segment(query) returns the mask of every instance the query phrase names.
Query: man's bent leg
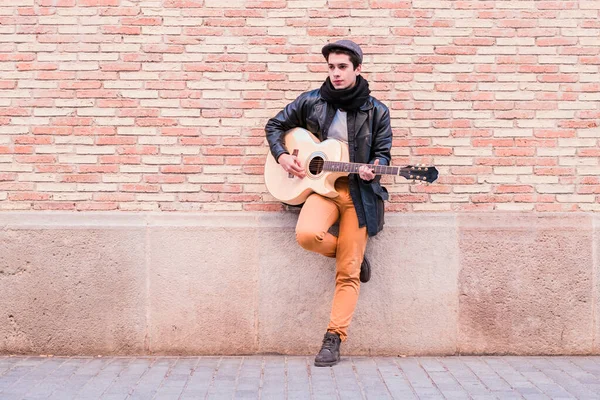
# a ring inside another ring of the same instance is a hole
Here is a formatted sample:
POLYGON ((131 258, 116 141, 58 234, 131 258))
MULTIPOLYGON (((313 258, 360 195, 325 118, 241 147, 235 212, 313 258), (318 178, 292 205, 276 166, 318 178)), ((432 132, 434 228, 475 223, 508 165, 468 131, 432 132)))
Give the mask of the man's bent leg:
POLYGON ((342 341, 346 340, 348 327, 352 319, 359 295, 360 289, 360 268, 366 247, 368 236, 366 227, 359 228, 356 212, 346 185, 346 192, 340 187, 340 197, 335 199, 340 203, 341 212, 339 234, 337 242, 336 267, 336 285, 330 319, 327 331, 339 334, 342 341))
POLYGON ((299 244, 307 250, 319 253, 328 257, 336 257, 337 238, 328 232, 329 228, 336 222, 339 217, 339 211, 335 202, 318 194, 314 193, 308 197, 300 212, 296 227, 296 238, 299 244))

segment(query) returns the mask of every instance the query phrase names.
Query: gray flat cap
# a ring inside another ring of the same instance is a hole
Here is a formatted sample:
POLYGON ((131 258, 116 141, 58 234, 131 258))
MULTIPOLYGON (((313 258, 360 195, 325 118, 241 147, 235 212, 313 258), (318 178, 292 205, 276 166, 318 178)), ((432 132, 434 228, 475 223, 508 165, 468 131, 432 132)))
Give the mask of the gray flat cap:
POLYGON ((361 49, 359 45, 350 40, 341 40, 325 45, 322 49, 322 53, 326 59, 331 51, 334 49, 343 49, 348 50, 354 53, 358 56, 359 62, 361 65, 363 61, 363 54, 361 49))

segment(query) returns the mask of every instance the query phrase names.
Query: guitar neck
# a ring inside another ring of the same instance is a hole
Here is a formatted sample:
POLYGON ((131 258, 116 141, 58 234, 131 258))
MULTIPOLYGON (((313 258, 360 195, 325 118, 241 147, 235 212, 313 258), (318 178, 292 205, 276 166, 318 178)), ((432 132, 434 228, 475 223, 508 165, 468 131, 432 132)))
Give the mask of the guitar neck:
POLYGON ((400 175, 400 167, 395 167, 383 165, 379 165, 356 163, 351 163, 332 161, 325 161, 323 165, 323 170, 327 171, 338 172, 358 173, 361 166, 367 166, 374 169, 374 173, 377 175, 400 175))

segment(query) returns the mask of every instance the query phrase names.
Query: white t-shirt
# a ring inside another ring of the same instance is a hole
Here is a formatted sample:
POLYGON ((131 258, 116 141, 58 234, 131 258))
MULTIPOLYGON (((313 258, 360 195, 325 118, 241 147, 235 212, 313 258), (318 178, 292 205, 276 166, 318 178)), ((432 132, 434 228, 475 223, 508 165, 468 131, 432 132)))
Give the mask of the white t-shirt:
POLYGON ((338 109, 334 117, 329 129, 327 137, 339 140, 347 144, 348 142, 347 117, 347 112, 338 109))

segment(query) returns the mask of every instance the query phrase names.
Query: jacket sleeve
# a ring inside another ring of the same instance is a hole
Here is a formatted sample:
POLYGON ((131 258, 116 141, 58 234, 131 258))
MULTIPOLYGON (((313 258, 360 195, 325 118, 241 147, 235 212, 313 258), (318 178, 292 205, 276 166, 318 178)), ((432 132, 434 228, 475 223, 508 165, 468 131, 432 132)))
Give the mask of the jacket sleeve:
POLYGON ((269 120, 265 127, 266 136, 270 149, 271 153, 277 162, 280 155, 285 153, 289 154, 284 144, 283 138, 285 132, 293 128, 306 126, 306 99, 309 93, 303 93, 291 103, 289 104, 274 117, 269 120))
POLYGON ((391 158, 392 136, 392 131, 390 123, 390 116, 389 109, 384 105, 382 105, 383 111, 382 115, 374 120, 377 122, 373 133, 372 154, 372 159, 368 162, 372 165, 375 161, 375 159, 379 159, 380 165, 390 165, 391 158))

